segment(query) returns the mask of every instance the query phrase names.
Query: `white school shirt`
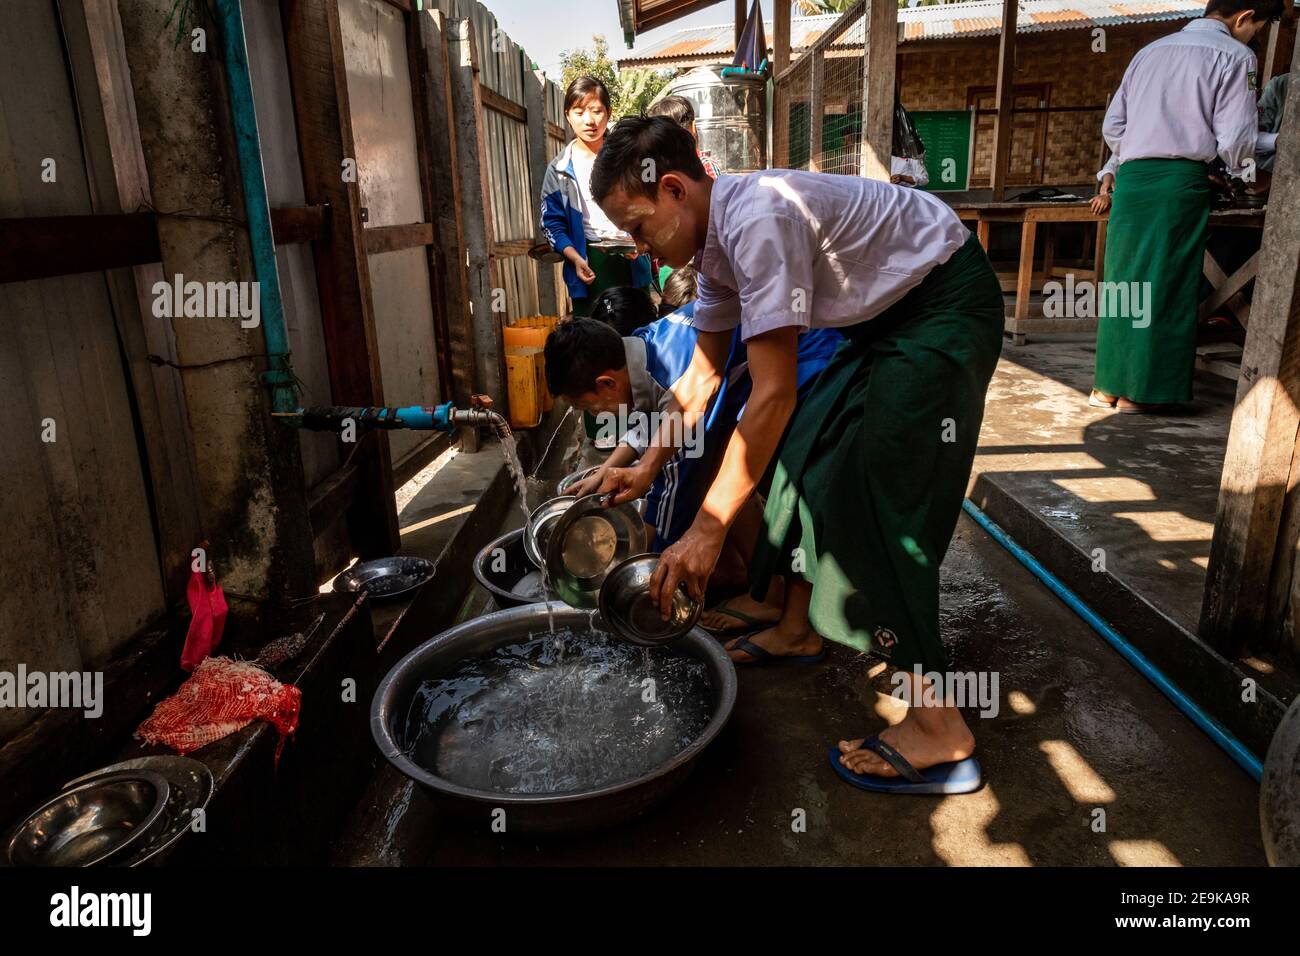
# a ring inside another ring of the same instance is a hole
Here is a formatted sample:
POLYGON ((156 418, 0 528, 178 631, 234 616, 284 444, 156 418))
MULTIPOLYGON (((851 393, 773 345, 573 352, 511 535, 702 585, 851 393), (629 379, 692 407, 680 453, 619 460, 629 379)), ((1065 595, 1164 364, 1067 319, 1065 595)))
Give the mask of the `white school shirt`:
POLYGON ((628 234, 618 229, 593 199, 590 186, 591 176, 595 158, 575 148, 570 151, 570 160, 573 165, 581 200, 585 236, 589 243, 610 240, 625 240, 630 244, 631 240, 628 234))
POLYGON ((967 240, 971 233, 945 203, 925 191, 854 176, 776 169, 719 178, 712 186, 707 242, 695 257, 698 292, 693 320, 700 331, 715 332, 741 327, 744 340, 778 327, 846 327, 876 317, 899 300, 935 267, 947 261, 967 240))
POLYGON ((1220 156, 1232 174, 1241 175, 1255 156, 1257 110, 1255 103, 1256 56, 1248 47, 1232 37, 1227 27, 1218 20, 1202 18, 1192 21, 1180 31, 1148 44, 1133 57, 1102 122, 1104 139, 1122 163, 1145 158, 1187 159, 1208 162, 1220 156))

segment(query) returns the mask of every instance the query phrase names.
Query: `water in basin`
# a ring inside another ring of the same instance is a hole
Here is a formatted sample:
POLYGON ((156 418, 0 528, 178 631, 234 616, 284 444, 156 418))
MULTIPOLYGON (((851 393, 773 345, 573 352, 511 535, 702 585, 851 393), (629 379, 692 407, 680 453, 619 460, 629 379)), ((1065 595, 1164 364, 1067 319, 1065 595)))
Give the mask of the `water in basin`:
POLYGON ((605 633, 561 629, 460 662, 453 673, 421 683, 410 706, 405 737, 414 761, 447 781, 475 789, 512 793, 558 794, 584 791, 634 780, 664 764, 700 735, 711 718, 713 692, 705 663, 671 648, 642 649, 630 646, 605 633))

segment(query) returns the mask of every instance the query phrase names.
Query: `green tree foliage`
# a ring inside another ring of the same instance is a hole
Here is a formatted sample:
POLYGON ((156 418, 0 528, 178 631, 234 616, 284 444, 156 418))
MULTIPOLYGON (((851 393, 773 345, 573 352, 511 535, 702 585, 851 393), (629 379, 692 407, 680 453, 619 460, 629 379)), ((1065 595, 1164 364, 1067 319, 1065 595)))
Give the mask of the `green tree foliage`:
POLYGON ((615 63, 609 56, 607 39, 602 35, 592 37, 593 47, 565 51, 561 53, 562 73, 559 85, 565 89, 574 78, 583 75, 592 75, 604 82, 610 92, 613 118, 639 113, 650 104, 671 78, 671 72, 644 69, 620 71, 615 63))

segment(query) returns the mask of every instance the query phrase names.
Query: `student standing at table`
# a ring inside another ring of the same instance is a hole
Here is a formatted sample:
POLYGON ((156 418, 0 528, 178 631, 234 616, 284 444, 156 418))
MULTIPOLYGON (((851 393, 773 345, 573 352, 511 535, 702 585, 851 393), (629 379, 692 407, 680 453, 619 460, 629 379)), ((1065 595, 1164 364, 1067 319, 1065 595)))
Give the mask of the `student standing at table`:
POLYGON ((1129 413, 1148 412, 1192 399, 1198 294, 1212 200, 1206 164, 1220 157, 1230 173, 1266 189, 1268 176, 1255 168, 1257 113, 1255 99, 1256 57, 1246 44, 1282 11, 1282 0, 1210 0, 1205 16, 1139 50, 1130 64, 1104 118, 1103 135, 1119 162, 1108 229, 1105 268, 1106 288, 1125 293, 1098 297, 1103 304, 1099 323, 1094 385, 1088 404, 1129 413))
MULTIPOLYGON (((777 463, 759 540, 750 561, 751 594, 764 595, 774 574, 787 576, 782 620, 728 647, 737 663, 818 662, 824 637, 885 657, 898 668, 912 705, 901 723, 860 739, 851 732, 831 750, 832 767, 848 782, 864 789, 897 793, 958 793, 980 787, 972 735, 955 703, 930 676, 948 670, 939 630, 939 568, 957 522, 977 443, 986 391, 1000 352, 1004 309, 1000 284, 978 242, 944 202, 924 192, 863 178, 778 169, 710 180, 701 167, 689 134, 666 119, 624 119, 611 134, 592 174, 593 197, 646 250, 677 267, 694 258, 699 293, 693 319, 700 332, 689 368, 673 385, 674 402, 690 424, 717 392, 736 328, 745 342, 752 392, 698 513, 682 537, 664 551, 650 587, 665 612, 679 583, 701 601, 729 529, 774 457, 777 463), (808 328, 838 328, 845 339, 796 413, 798 333, 808 328), (657 172, 649 183, 640 176, 648 161, 657 172)), ((600 490, 622 501, 639 497, 675 447, 663 431, 634 468, 610 469, 600 490)), ((846 730, 861 732, 862 714, 846 730)))

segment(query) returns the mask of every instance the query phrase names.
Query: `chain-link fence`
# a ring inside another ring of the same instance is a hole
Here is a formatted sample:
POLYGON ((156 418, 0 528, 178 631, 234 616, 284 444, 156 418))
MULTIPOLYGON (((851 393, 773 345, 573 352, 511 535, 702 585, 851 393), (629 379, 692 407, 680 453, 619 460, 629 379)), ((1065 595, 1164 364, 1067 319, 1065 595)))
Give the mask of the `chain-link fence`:
POLYGON ((860 174, 864 83, 865 4, 857 4, 823 33, 792 67, 776 79, 774 101, 773 166, 852 175, 860 174))

